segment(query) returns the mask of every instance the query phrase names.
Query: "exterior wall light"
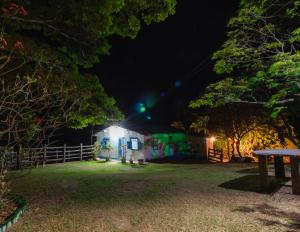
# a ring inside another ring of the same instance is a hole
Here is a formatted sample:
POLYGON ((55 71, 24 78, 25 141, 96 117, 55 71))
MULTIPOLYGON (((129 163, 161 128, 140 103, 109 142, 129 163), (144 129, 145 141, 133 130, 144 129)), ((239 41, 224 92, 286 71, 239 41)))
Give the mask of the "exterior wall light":
POLYGON ((213 142, 217 141, 216 140, 216 137, 212 137, 209 139, 213 142))
POLYGON ((125 129, 122 128, 117 126, 112 126, 108 129, 109 133, 109 134, 112 140, 119 140, 117 139, 121 138, 125 136, 125 129))

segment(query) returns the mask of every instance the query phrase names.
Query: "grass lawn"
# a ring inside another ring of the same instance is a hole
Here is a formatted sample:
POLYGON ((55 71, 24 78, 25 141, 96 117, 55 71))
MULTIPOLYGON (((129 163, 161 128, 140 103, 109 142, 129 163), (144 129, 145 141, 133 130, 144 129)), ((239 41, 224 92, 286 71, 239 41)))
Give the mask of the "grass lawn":
POLYGON ((118 231, 142 232, 151 231, 243 231, 300 231, 300 200, 291 196, 280 194, 258 194, 256 169, 254 165, 236 164, 226 164, 222 165, 206 164, 151 164, 144 166, 133 166, 118 164, 94 162, 75 162, 64 164, 50 165, 45 168, 32 169, 13 173, 15 179, 12 185, 14 193, 21 194, 27 198, 29 203, 29 208, 25 215, 10 231, 26 232, 31 231, 56 232, 69 231, 97 231, 101 232, 118 231))

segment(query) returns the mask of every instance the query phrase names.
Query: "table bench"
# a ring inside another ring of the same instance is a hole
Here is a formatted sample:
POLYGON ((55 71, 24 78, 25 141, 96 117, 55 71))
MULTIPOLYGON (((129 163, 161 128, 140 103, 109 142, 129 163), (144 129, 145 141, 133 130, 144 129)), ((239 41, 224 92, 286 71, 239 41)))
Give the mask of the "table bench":
POLYGON ((258 156, 259 162, 260 184, 261 189, 264 191, 268 190, 270 186, 269 187, 268 170, 268 157, 274 156, 275 174, 276 178, 285 178, 285 170, 284 166, 283 157, 290 157, 291 171, 292 186, 292 190, 293 194, 300 195, 300 182, 299 167, 300 149, 271 149, 267 150, 259 150, 252 152, 258 156))

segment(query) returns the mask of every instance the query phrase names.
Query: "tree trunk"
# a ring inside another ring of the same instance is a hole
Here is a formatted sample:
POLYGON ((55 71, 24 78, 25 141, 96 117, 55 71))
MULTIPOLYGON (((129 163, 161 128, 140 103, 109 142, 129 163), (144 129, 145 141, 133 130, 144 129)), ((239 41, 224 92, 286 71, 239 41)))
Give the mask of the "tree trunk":
POLYGON ((292 119, 293 120, 286 119, 286 118, 282 116, 281 119, 283 120, 285 127, 287 130, 287 137, 296 147, 300 149, 300 129, 299 125, 297 121, 292 119), (291 123, 289 122, 292 121, 291 123))
POLYGON ((299 149, 300 149, 300 142, 299 144, 298 139, 293 136, 288 135, 287 137, 293 144, 294 145, 299 149))
POLYGON ((230 151, 230 139, 227 139, 227 155, 229 162, 231 160, 230 151))
POLYGON ((232 140, 231 147, 232 148, 231 152, 231 156, 230 161, 232 158, 235 154, 235 144, 234 139, 230 139, 232 140))
POLYGON ((91 131, 90 144, 93 145, 94 129, 94 127, 93 125, 91 131))
POLYGON ((236 140, 236 149, 238 154, 240 158, 242 158, 241 151, 240 153, 240 148, 241 140, 236 140))

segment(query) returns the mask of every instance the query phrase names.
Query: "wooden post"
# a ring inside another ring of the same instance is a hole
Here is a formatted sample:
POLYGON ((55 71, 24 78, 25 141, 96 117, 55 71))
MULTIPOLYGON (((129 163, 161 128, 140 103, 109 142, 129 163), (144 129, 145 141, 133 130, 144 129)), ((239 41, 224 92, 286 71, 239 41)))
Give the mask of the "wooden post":
POLYGON ((66 156, 66 144, 64 144, 64 146, 63 150, 64 148, 63 153, 63 163, 65 163, 66 159, 65 160, 66 156))
POLYGON ((274 159, 275 172, 275 176, 278 178, 280 178, 284 179, 285 177, 285 171, 283 159, 283 156, 275 156, 274 159))
POLYGON ((300 195, 300 183, 299 166, 299 158, 297 157, 290 157, 291 164, 291 168, 292 184, 292 190, 293 194, 300 195))
POLYGON ((259 165, 260 181, 260 187, 262 191, 267 191, 269 189, 268 172, 268 167, 267 156, 261 155, 259 157, 258 155, 259 161, 259 165))
POLYGON ((44 144, 43 157, 43 167, 45 167, 46 161, 46 147, 44 144))
POLYGON ((220 153, 221 157, 221 163, 225 162, 224 161, 224 156, 222 148, 220 152, 222 153, 220 153))
POLYGON ((83 159, 83 145, 81 142, 80 147, 80 161, 84 160, 83 159))
POLYGON ((17 157, 16 164, 16 168, 20 170, 22 167, 22 156, 21 158, 22 154, 22 145, 19 145, 19 150, 17 154, 17 155, 16 159, 17 157))

